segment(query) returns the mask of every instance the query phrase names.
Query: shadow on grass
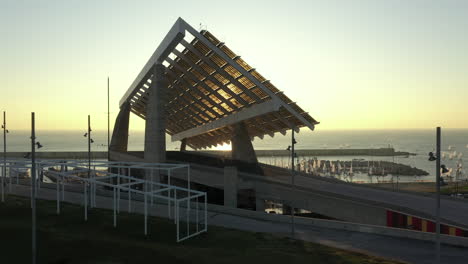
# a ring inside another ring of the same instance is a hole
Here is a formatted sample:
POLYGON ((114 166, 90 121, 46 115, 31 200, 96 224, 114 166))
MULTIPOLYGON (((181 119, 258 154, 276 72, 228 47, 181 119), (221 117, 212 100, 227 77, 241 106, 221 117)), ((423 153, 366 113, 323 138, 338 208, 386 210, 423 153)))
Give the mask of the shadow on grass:
MULTIPOLYGON (((77 205, 62 203, 61 215, 56 215, 55 202, 38 200, 37 205, 38 232, 37 236, 38 252, 38 263, 72 264, 79 263, 99 263, 103 264, 142 263, 244 263, 313 263, 398 263, 390 261, 307 242, 278 237, 263 233, 247 232, 217 227, 209 227, 209 232, 176 244, 176 227, 171 220, 154 217, 148 217, 149 236, 143 236, 144 220, 142 215, 122 213, 118 214, 118 228, 113 228, 113 214, 112 210, 96 209, 89 210, 87 223, 83 219, 84 209, 77 205)), ((5 204, 0 204, 0 249, 3 263, 31 263, 31 217, 30 200, 22 197, 8 196, 5 204)))

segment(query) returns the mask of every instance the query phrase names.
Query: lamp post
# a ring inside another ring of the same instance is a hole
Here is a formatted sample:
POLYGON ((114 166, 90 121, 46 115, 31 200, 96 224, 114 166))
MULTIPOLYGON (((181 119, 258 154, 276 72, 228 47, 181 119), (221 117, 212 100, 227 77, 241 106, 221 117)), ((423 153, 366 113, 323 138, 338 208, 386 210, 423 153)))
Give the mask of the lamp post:
POLYGON ((108 127, 107 136, 107 156, 109 162, 110 160, 110 101, 109 97, 110 93, 109 83, 109 76, 107 79, 107 111, 107 123, 108 127))
POLYGON ((38 149, 42 147, 42 146, 39 142, 35 142, 36 139, 35 134, 35 114, 33 111, 31 114, 31 172, 31 184, 32 192, 31 196, 32 210, 32 263, 35 264, 36 262, 36 165, 35 154, 36 144, 38 149))
POLYGON ((435 211, 436 217, 436 263, 440 263, 440 184, 441 176, 440 178, 441 168, 445 171, 444 172, 448 171, 445 165, 440 165, 441 157, 440 153, 441 143, 441 128, 437 126, 436 131, 436 152, 435 156, 431 151, 429 154, 429 161, 436 161, 436 213, 435 211))
POLYGON ((90 115, 88 115, 88 127, 87 131, 83 136, 88 138, 87 142, 88 144, 88 178, 90 177, 91 161, 91 143, 94 143, 94 141, 91 137, 91 134, 92 130, 90 124, 90 115))
POLYGON ((90 119, 90 115, 88 115, 88 178, 90 177, 91 161, 91 134, 90 119))
MULTIPOLYGON (((91 143, 94 143, 94 141, 91 137, 91 133, 92 131, 90 123, 91 121, 90 115, 88 115, 88 127, 87 131, 84 135, 84 137, 87 137, 88 149, 88 180, 91 176, 91 143)), ((91 202, 91 206, 95 206, 95 202, 92 197, 94 196, 90 196, 91 202)), ((86 184, 85 187, 86 188, 87 188, 86 184)), ((94 186, 91 187, 94 188, 94 186)))
POLYGON ((436 259, 436 263, 440 263, 440 171, 441 163, 440 165, 441 158, 440 160, 441 154, 440 156, 441 140, 441 128, 437 126, 436 133, 436 141, 437 139, 436 148, 436 154, 437 158, 436 163, 436 186, 437 190, 436 199, 437 199, 436 204, 436 259))
POLYGON ((6 133, 8 133, 8 131, 6 128, 6 113, 7 112, 3 111, 3 122, 2 126, 3 130, 3 166, 1 182, 1 199, 3 203, 4 201, 4 191, 5 187, 4 185, 6 181, 6 143, 6 133))
MULTIPOLYGON (((292 176, 291 180, 293 188, 293 191, 295 191, 295 164, 294 159, 296 155, 295 152, 295 144, 297 143, 294 136, 295 130, 294 132, 294 127, 290 130, 292 131, 291 144, 291 145, 286 149, 291 151, 291 170, 292 176)), ((291 204, 291 235, 294 239, 295 229, 294 208, 291 204)))

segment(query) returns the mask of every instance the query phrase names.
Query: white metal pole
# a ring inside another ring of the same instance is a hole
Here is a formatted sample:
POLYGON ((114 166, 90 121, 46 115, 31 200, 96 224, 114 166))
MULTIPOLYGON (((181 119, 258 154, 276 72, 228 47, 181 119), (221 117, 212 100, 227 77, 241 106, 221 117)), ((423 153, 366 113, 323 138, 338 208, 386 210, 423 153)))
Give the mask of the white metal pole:
MULTIPOLYGON (((37 178, 38 190, 41 188, 41 177, 40 175, 42 174, 42 170, 41 170, 42 168, 41 167, 37 170, 37 174, 35 174, 40 176, 37 178)), ((9 180, 10 191, 11 193, 11 176, 9 180)))
POLYGON ((113 191, 113 221, 114 229, 117 225, 116 216, 116 189, 114 186, 113 191))
POLYGON ((198 232, 199 226, 198 228, 199 222, 199 196, 197 196, 196 205, 196 230, 197 234, 198 232))
POLYGON ((191 188, 190 183, 191 185, 190 172, 190 165, 188 165, 187 167, 188 173, 187 171, 188 177, 188 191, 190 192, 191 189, 189 188, 191 188))
POLYGON ((144 198, 144 234, 146 237, 147 233, 147 212, 148 214, 147 209, 147 195, 145 191, 144 198))
MULTIPOLYGON (((120 212, 120 201, 121 193, 120 188, 118 188, 117 199, 117 212, 120 212)), ((120 176, 121 168, 119 166, 118 170, 117 183, 118 187, 120 184, 120 176)))
POLYGON ((128 195, 128 211, 130 214, 131 210, 131 186, 129 186, 128 195))
POLYGON ((152 167, 151 172, 151 185, 150 190, 151 188, 151 195, 152 193, 151 198, 151 205, 153 205, 153 187, 154 183, 153 185, 154 181, 154 170, 152 167))
POLYGON ((176 219, 177 238, 177 242, 179 242, 179 218, 178 213, 179 215, 178 210, 178 203, 179 202, 175 201, 176 205, 175 204, 176 209, 175 211, 175 215, 174 219, 176 219))
POLYGON ((4 175, 5 173, 4 168, 2 165, 2 170, 1 174, 2 172, 1 181, 1 201, 4 202, 4 179, 5 175, 4 175))
POLYGON ((187 235, 190 235, 189 223, 190 221, 190 194, 189 192, 187 199, 188 197, 187 202, 186 214, 187 216, 187 235))
POLYGON ((87 202, 88 204, 87 198, 88 200, 87 191, 87 183, 88 182, 84 181, 84 205, 85 213, 84 217, 86 222, 87 220, 87 202))
MULTIPOLYGON (((130 214, 131 210, 131 185, 127 186, 129 187, 128 194, 128 211, 130 214)), ((131 177, 131 169, 129 166, 128 172, 128 176, 131 177)), ((127 181, 130 182, 130 180, 127 181)))
POLYGON ((60 187, 59 182, 59 178, 57 175, 56 180, 56 192, 57 208, 57 215, 61 214, 60 213, 60 193, 59 189, 60 187))
POLYGON ((179 204, 177 201, 177 189, 174 188, 174 199, 173 197, 174 201, 174 219, 175 223, 176 221, 178 222, 179 220, 178 215, 176 215, 176 211, 177 209, 177 214, 179 213, 178 209, 176 208, 176 204, 177 202, 177 206, 178 208, 179 204), (177 216, 177 220, 176 218, 177 216))
MULTIPOLYGON (((170 170, 168 173, 168 188, 169 186, 168 193, 168 218, 172 217, 171 216, 171 191, 170 184, 171 186, 170 174, 170 170)), ((160 170, 159 171, 160 173, 160 170)))
POLYGON ((96 177, 96 166, 93 166, 93 182, 91 184, 91 189, 92 193, 91 195, 92 203, 91 207, 95 207, 96 200, 95 202, 96 185, 94 180, 96 177))
POLYGON ((205 222, 205 231, 207 231, 207 193, 204 194, 205 202, 205 209, 204 207, 205 211, 205 220, 204 218, 205 222))
POLYGON ((62 201, 66 200, 64 198, 65 191, 64 190, 64 186, 65 186, 64 182, 65 180, 63 175, 62 178, 62 183, 61 181, 62 185, 61 183, 62 187, 62 201))

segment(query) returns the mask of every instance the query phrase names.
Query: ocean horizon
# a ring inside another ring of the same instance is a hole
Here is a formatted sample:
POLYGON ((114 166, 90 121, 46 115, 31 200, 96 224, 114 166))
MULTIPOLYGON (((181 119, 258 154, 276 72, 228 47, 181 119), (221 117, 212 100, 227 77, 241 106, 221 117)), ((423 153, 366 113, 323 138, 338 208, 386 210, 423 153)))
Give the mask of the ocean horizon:
MULTIPOLYGON (((404 151, 416 154, 415 156, 403 157, 399 156, 393 157, 367 156, 328 156, 318 157, 319 159, 345 161, 355 159, 362 159, 372 161, 392 161, 412 166, 426 171, 431 175, 418 177, 419 180, 433 181, 435 176, 435 165, 427 160, 429 152, 435 151, 435 142, 436 138, 435 129, 396 129, 388 130, 378 129, 362 130, 327 130, 303 131, 295 134, 297 143, 296 149, 380 148, 387 147, 393 147, 397 151, 404 151)), ((42 152, 77 151, 88 151, 87 138, 83 136, 86 130, 37 130, 36 138, 44 147, 37 151, 42 152)), ((457 164, 461 164, 465 168, 464 157, 468 157, 468 129, 442 129, 442 151, 443 155, 442 162, 450 168, 456 168, 457 164)), ((26 130, 11 130, 7 137, 7 152, 30 152, 30 132, 26 130)), ((286 149, 290 144, 291 136, 289 132, 284 136, 277 132, 273 138, 265 136, 263 140, 255 137, 253 144, 255 149, 276 150, 286 149)), ((144 130, 130 130, 128 149, 132 151, 142 151, 144 147, 144 130)), ((94 142, 92 146, 92 151, 107 151, 107 130, 102 130, 91 131, 94 142)), ((170 136, 166 136, 166 150, 178 150, 181 142, 171 142, 170 136)), ((269 157, 259 157, 259 161, 269 164, 273 164, 278 162, 277 158, 269 157)), ((216 148, 219 149, 230 149, 227 145, 216 148)), ((0 138, 0 147, 3 151, 3 140, 0 138)), ((308 159, 314 157, 299 157, 299 159, 308 159)), ((289 157, 284 157, 286 164, 289 157)))

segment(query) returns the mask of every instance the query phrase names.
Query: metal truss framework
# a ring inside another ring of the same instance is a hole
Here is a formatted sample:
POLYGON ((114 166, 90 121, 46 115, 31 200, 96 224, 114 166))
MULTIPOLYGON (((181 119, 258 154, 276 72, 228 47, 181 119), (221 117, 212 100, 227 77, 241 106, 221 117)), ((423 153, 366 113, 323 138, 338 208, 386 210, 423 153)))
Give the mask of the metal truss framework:
POLYGON ((232 136, 231 125, 235 122, 243 121, 252 140, 256 137, 263 138, 265 134, 273 137, 278 131, 284 135, 288 129, 294 128, 298 132, 300 127, 308 127, 313 130, 315 125, 319 123, 252 67, 220 41, 212 34, 206 30, 199 32, 183 20, 179 18, 139 74, 121 100, 120 105, 129 102, 133 113, 144 119, 146 118, 149 89, 152 89, 153 68, 156 63, 160 63, 166 66, 166 77, 168 81, 168 98, 165 104, 167 123, 166 132, 171 135, 173 141, 186 139, 186 144, 195 149, 205 148, 230 142, 232 136), (279 106, 266 112, 258 112, 254 105, 271 103, 279 106))
MULTIPOLYGON (((206 193, 190 189, 190 166, 183 164, 166 164, 126 162, 93 161, 89 167, 88 161, 76 160, 41 160, 36 162, 37 176, 46 173, 55 178, 56 188, 57 214, 60 214, 60 202, 65 199, 65 186, 83 186, 84 219, 88 220, 88 208, 96 207, 97 199, 96 191, 100 187, 106 187, 113 191, 113 226, 117 227, 117 215, 120 211, 122 198, 120 194, 126 194, 128 208, 128 212, 132 212, 132 194, 136 198, 143 201, 144 211, 144 235, 148 234, 147 218, 148 214, 148 206, 153 206, 157 201, 167 203, 167 216, 173 219, 176 226, 176 241, 179 242, 195 236, 207 231, 207 198, 206 193), (130 176, 132 169, 138 169, 150 172, 152 177, 155 172, 166 173, 170 184, 171 172, 182 169, 187 171, 187 188, 145 180, 130 176), (60 170, 46 170, 52 167, 60 167, 60 170), (118 173, 107 172, 117 169, 118 173)), ((6 175, 1 175, 2 181, 8 179, 8 188, 10 192, 15 177, 17 185, 19 181, 19 171, 31 170, 31 160, 8 159, 1 167, 7 167, 6 175)), ((38 176, 36 184, 40 189, 41 181, 38 176)))

